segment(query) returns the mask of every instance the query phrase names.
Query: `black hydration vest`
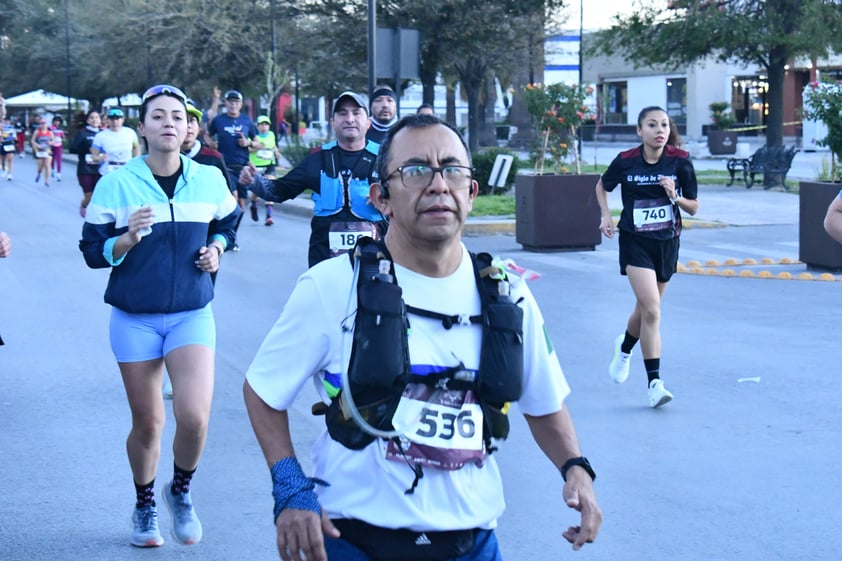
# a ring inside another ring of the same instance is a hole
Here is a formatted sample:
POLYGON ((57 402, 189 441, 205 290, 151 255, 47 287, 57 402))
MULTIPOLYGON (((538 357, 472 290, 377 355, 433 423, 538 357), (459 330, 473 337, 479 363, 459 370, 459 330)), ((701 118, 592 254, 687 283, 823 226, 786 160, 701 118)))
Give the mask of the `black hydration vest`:
MULTIPOLYGON (((523 310, 510 298, 505 273, 492 264, 492 258, 488 253, 471 254, 476 283, 481 299, 481 315, 466 317, 442 314, 405 305, 400 287, 396 282, 392 260, 383 242, 364 237, 360 239, 350 257, 359 260, 359 275, 357 283, 357 306, 351 355, 348 367, 349 388, 341 388, 340 393, 349 389, 355 404, 365 422, 382 431, 393 431, 391 420, 408 383, 421 383, 444 389, 473 390, 479 401, 484 417, 483 436, 488 453, 495 451, 491 439, 505 439, 509 433, 508 404, 520 398, 523 388, 523 310), (478 373, 469 372, 461 364, 434 375, 416 376, 411 374, 407 335, 409 327, 408 314, 441 320, 446 330, 459 323, 482 324, 482 336, 478 373)), ((341 395, 337 395, 326 410, 326 423, 330 436, 351 450, 362 449, 377 438, 364 431, 343 407, 341 395)))

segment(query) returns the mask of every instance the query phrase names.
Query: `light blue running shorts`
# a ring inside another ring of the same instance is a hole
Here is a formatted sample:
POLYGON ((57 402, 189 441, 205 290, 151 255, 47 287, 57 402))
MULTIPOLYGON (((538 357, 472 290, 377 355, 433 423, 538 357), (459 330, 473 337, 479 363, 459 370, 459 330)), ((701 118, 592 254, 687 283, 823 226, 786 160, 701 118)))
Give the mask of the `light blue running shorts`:
POLYGON ((110 323, 110 342, 113 353, 118 363, 137 362, 161 358, 174 349, 182 346, 194 344, 203 345, 215 350, 216 335, 215 324, 211 303, 202 308, 176 313, 130 314, 113 306, 110 323))

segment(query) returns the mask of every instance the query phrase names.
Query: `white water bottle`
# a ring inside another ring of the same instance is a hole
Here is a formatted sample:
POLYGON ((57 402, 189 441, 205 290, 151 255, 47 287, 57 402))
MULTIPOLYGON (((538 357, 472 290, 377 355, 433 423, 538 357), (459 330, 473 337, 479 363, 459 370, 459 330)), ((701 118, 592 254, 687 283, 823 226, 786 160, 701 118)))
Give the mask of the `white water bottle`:
MULTIPOLYGON (((148 227, 138 230, 138 234, 142 237, 144 237, 152 233, 152 228, 153 227, 149 226, 148 227)), ((142 208, 147 208, 151 206, 148 204, 144 204, 143 203, 142 208)))

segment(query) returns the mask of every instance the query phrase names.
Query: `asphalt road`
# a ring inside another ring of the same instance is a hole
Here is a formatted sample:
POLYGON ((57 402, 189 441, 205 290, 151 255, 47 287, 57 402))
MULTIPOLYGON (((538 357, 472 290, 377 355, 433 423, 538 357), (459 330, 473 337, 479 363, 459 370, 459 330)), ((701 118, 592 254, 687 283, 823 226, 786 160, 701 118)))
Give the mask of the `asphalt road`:
MULTIPOLYGON (((573 392, 569 402, 583 448, 598 472, 596 490, 606 518, 597 542, 574 554, 560 533, 578 517, 561 503, 561 479, 530 438, 523 419, 514 414, 512 435, 499 452, 509 506, 497 532, 507 561, 573 559, 596 561, 836 560, 842 547, 842 479, 838 471, 842 385, 838 372, 839 336, 832 324, 842 304, 842 282, 791 281, 680 274, 671 282, 663 304, 663 377, 676 400, 658 411, 648 408, 642 359, 636 354, 630 378, 623 386, 611 382, 606 371, 614 340, 634 303, 626 280, 618 274, 616 241, 606 241, 591 252, 525 253, 511 235, 477 235, 466 238, 468 247, 508 257, 543 275, 532 284, 573 392)), ((220 561, 275 559, 269 475, 250 427, 241 396, 243 374, 306 263, 307 219, 279 212, 271 229, 245 219, 240 230, 241 253, 225 255, 214 304, 218 334, 216 387, 209 440, 193 486, 197 510, 205 526, 205 539, 195 547, 178 546, 165 532, 166 546, 150 552, 128 546, 134 494, 124 446, 130 418, 119 375, 108 345, 108 307, 101 301, 108 271, 87 269, 77 248, 82 221, 78 214, 79 191, 70 169, 49 190, 35 184, 33 159, 16 160, 15 181, 0 181, 0 228, 13 236, 12 256, 0 261, 0 328, 7 345, 0 348, 0 468, 3 496, 0 506, 0 559, 4 561, 124 560, 149 559, 220 561)), ((797 256, 797 212, 793 218, 720 228, 690 228, 682 239, 682 260, 797 256)), ((700 205, 718 198, 738 216, 753 216, 752 205, 770 197, 770 207, 792 208, 793 194, 705 187, 700 205)), ((303 394, 290 415, 298 450, 307 465, 307 449, 323 423, 308 413, 314 396, 303 394)), ((170 478, 172 418, 166 428, 158 485, 170 478)), ((169 518, 164 508, 160 519, 165 528, 169 518)))

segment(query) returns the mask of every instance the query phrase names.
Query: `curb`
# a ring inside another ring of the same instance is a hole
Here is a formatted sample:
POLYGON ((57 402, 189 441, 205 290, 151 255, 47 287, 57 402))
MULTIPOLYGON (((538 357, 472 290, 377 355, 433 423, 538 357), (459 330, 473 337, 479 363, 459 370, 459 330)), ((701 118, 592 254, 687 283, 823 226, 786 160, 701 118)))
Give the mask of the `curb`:
MULTIPOLYGON (((469 236, 494 235, 514 235, 516 231, 516 220, 512 218, 478 217, 480 218, 468 218, 462 233, 469 236)), ((307 197, 299 197, 276 205, 276 211, 286 214, 308 218, 312 218, 312 203, 307 197)), ((731 225, 721 222, 697 220, 684 218, 683 228, 690 229, 719 228, 725 228, 731 225)))

